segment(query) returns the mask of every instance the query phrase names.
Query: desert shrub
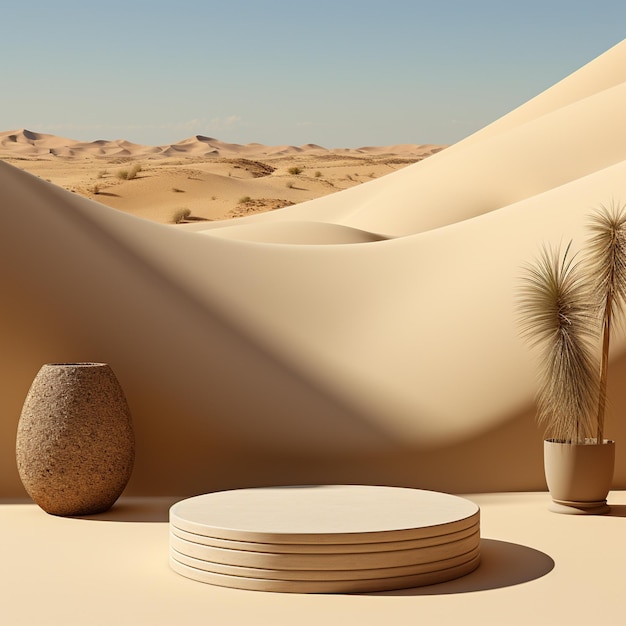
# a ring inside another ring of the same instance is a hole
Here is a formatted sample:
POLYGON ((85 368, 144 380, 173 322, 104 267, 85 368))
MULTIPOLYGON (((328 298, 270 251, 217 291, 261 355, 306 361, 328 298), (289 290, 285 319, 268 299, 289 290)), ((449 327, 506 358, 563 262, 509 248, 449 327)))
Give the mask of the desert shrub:
POLYGON ((252 200, 250 196, 242 196, 238 201, 239 204, 242 204, 250 202, 252 200))
POLYGON ((294 183, 292 181, 288 181, 286 184, 286 187, 290 189, 292 189, 294 187, 294 183))
POLYGON ((137 175, 142 169, 141 165, 137 163, 133 165, 133 166, 130 170, 124 169, 119 170, 116 172, 116 176, 121 179, 125 180, 129 180, 134 179, 137 175))
POLYGON ((289 167, 288 173, 294 175, 298 175, 302 173, 302 168, 295 166, 290 168, 289 167))
POLYGON ((170 221, 175 224, 181 223, 191 215, 191 210, 188 208, 177 208, 174 212, 170 221))
POLYGON ((105 169, 106 170, 100 170, 97 174, 97 178, 100 179, 107 175, 108 173, 109 172, 105 169))
POLYGON ((184 193, 185 191, 179 188, 173 187, 172 190, 173 192, 178 193, 184 193))
POLYGON ((133 166, 129 172, 128 179, 132 179, 135 178, 137 174, 141 171, 142 171, 142 166, 138 163, 133 165, 133 166))
POLYGON ((321 170, 320 172, 319 170, 315 172, 315 176, 316 178, 320 178, 322 175, 321 170))

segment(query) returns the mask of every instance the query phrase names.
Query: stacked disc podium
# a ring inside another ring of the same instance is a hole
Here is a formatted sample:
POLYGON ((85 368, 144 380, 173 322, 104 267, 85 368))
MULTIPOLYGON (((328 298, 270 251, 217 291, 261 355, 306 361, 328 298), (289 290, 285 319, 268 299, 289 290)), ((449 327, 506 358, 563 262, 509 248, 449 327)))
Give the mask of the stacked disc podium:
POLYGON ((324 485, 316 486, 263 488, 226 491, 193 497, 177 503, 170 508, 170 564, 173 570, 186 577, 210 584, 249 590, 309 593, 340 593, 381 591, 433 584, 464 576, 478 567, 480 558, 480 521, 478 506, 463 498, 430 491, 391 487, 324 485))

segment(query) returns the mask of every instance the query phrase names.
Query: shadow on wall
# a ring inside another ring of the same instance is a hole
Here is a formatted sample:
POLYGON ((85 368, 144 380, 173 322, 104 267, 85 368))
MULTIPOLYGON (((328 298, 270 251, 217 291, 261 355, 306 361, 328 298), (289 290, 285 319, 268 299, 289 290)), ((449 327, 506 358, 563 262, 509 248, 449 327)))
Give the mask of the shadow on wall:
POLYGON ((16 267, 20 271, 0 273, 0 290, 7 299, 0 313, 3 352, 0 356, 0 371, 6 374, 0 399, 1 495, 21 495, 14 460, 16 422, 30 383, 43 362, 100 361, 111 364, 129 400, 137 436, 137 456, 130 492, 171 494, 190 490, 201 477, 219 485, 221 457, 236 458, 245 475, 246 460, 241 458, 242 440, 281 449, 288 446, 339 449, 338 440, 368 447, 385 438, 384 434, 324 393, 239 330, 219 312, 219 302, 204 303, 125 242, 125 237, 146 237, 169 244, 171 232, 162 227, 129 219, 58 190, 22 172, 0 169, 0 181, 6 175, 7 204, 0 213, 0 218, 8 218, 0 251, 3 268, 16 267), (21 211, 5 211, 12 205, 23 207, 21 211))
MULTIPOLYGON (((0 162, 0 183, 3 205, 0 212, 0 291, 5 299, 0 311, 0 497, 23 496, 15 465, 15 434, 19 413, 29 385, 42 363, 53 361, 100 361, 110 363, 128 397, 137 435, 137 457, 127 495, 193 495, 221 489, 283 484, 346 483, 399 485, 457 493, 544 489, 541 434, 534 422, 534 406, 525 406, 515 415, 503 415, 501 423, 465 441, 432 448, 397 440, 384 427, 384 414, 377 423, 334 396, 332 390, 317 384, 257 337, 241 329, 223 312, 229 308, 205 283, 205 275, 190 287, 187 274, 171 275, 172 267, 194 268, 211 253, 219 260, 221 251, 229 242, 171 235, 172 230, 118 214, 19 172, 3 168, 0 162), (168 254, 186 260, 183 265, 168 264, 168 254)), ((626 423, 618 421, 617 410, 608 419, 607 434, 619 442, 614 488, 626 488, 626 456, 619 453, 619 444, 626 441, 626 423)), ((609 398, 616 408, 626 407, 626 388, 617 383, 626 377, 626 354, 611 364, 609 398)), ((231 253, 230 262, 241 262, 231 253)))

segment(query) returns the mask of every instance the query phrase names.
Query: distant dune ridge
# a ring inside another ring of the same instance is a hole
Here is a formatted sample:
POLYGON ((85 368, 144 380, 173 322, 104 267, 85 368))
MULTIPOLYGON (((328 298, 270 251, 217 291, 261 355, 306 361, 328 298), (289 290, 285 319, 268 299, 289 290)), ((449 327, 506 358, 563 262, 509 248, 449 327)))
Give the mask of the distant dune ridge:
MULTIPOLYGON (((137 462, 127 493, 185 495, 227 488, 274 484, 349 483, 394 484, 463 493, 544 489, 541 433, 534 423, 536 382, 533 358, 518 336, 515 301, 521 266, 535 256, 543 243, 574 241, 574 250, 584 243, 589 212, 603 202, 626 202, 626 40, 542 94, 463 141, 409 166, 339 191, 274 210, 235 218, 167 226, 116 211, 0 161, 1 346, 0 495, 23 496, 12 455, 17 418, 31 380, 43 362, 93 360, 110 362, 127 394, 137 430, 137 462)), ((626 386, 626 339, 616 340, 612 356, 607 436, 626 442, 626 386)), ((39 150, 49 139, 26 131, 2 134, 2 149, 39 150)), ((184 150, 226 150, 225 145, 203 137, 172 144, 184 150)), ((309 171, 302 179, 280 170, 264 177, 311 188, 318 178, 309 171)), ((618 454, 614 487, 626 489, 626 456, 618 454)), ((256 190, 253 174, 242 167, 237 189, 256 190)), ((122 195, 141 188, 142 178, 107 188, 122 195)), ((186 183, 190 190, 206 173, 194 163, 186 183)), ((226 188, 234 169, 210 179, 226 188)), ((132 152, 138 148, 120 141, 116 149, 132 152)), ((46 148, 78 151, 76 144, 46 148)), ((88 150, 106 149, 96 141, 88 150)))
MULTIPOLYGON (((308 144, 301 146, 267 146, 259 143, 239 144, 229 143, 201 135, 196 135, 176 143, 160 146, 144 146, 124 140, 97 140, 90 142, 85 142, 32 131, 25 129, 0 132, 0 157, 15 155, 30 157, 58 156, 63 157, 119 157, 148 158, 182 156, 256 157, 311 153, 323 154, 334 151, 315 144, 308 144)), ((338 149, 345 154, 393 154, 407 156, 421 156, 438 146, 409 144, 391 146, 338 149)))

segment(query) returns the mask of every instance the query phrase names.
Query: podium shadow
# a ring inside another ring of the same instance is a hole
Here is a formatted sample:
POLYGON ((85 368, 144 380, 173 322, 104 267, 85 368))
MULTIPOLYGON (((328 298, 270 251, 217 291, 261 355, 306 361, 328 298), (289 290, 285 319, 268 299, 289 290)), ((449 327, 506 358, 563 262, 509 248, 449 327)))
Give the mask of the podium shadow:
POLYGON ((475 571, 460 578, 450 581, 427 586, 407 589, 379 592, 364 595, 399 596, 422 596, 456 594, 490 590, 522 584, 543 577, 553 570, 555 563, 551 557, 541 551, 522 545, 498 540, 486 539, 481 539, 480 547, 481 553, 481 563, 475 571))

